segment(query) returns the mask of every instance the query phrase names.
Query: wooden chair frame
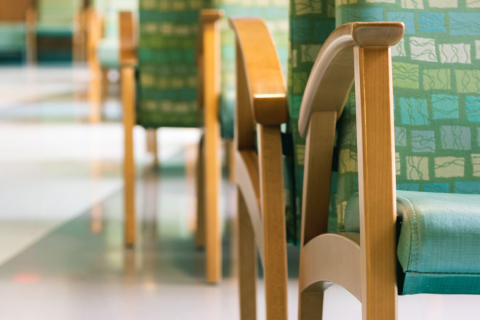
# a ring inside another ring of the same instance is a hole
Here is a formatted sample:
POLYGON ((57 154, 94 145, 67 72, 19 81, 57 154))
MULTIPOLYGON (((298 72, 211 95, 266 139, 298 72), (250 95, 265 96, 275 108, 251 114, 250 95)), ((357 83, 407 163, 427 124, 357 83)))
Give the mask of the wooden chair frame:
POLYGON ((220 124, 218 114, 220 91, 220 70, 221 66, 220 47, 220 21, 224 11, 212 9, 201 10, 200 17, 200 30, 197 47, 197 62, 199 73, 198 105, 204 111, 204 125, 203 136, 199 144, 197 172, 197 222, 196 245, 200 247, 206 246, 206 260, 207 282, 214 283, 220 281, 222 275, 221 234, 219 203, 219 194, 221 182, 221 173, 222 165, 219 153, 221 149, 220 124))
POLYGON ((124 143, 124 213, 125 225, 124 229, 126 246, 134 246, 136 238, 135 189, 135 165, 133 139, 133 130, 136 122, 135 109, 136 101, 135 78, 135 71, 137 64, 137 41, 135 31, 133 13, 127 11, 119 12, 120 38, 120 59, 121 81, 121 97, 123 109, 124 143))
MULTIPOLYGON (((299 319, 321 319, 323 305, 323 293, 329 282, 334 282, 344 287, 362 301, 363 319, 373 320, 396 319, 397 305, 395 238, 396 205, 392 83, 390 47, 402 39, 404 28, 403 23, 353 23, 342 26, 333 32, 322 47, 310 76, 303 100, 299 122, 300 133, 307 137, 303 205, 299 290, 299 319), (336 123, 341 113, 355 78, 356 85, 357 117, 358 127, 361 234, 327 233, 333 151, 336 123)), ((267 319, 287 319, 286 281, 286 247, 284 210, 282 194, 283 188, 279 124, 286 121, 287 113, 283 80, 274 46, 262 21, 258 19, 232 19, 232 24, 237 34, 237 109, 236 132, 238 171, 240 243, 240 288, 241 316, 243 320, 256 319, 255 293, 255 241, 264 267, 267 295, 267 319), (254 148, 253 122, 257 121, 258 154, 254 148)))
POLYGON ((283 186, 281 137, 280 124, 287 121, 288 113, 285 87, 280 64, 273 41, 263 21, 256 19, 230 19, 231 25, 236 34, 237 100, 235 122, 236 169, 239 235, 239 271, 241 319, 256 319, 256 247, 263 265, 266 291, 267 319, 283 320, 287 318, 287 265, 283 186), (258 153, 255 145, 254 126, 256 125, 258 153))
POLYGON ((338 28, 329 36, 317 58, 308 81, 301 107, 299 122, 299 131, 307 140, 305 163, 299 286, 299 319, 318 319, 322 312, 325 283, 334 282, 349 290, 362 304, 362 318, 370 320, 397 319, 396 254, 396 185, 392 72, 390 47, 398 43, 404 35, 404 24, 399 22, 359 22, 344 25, 338 28), (330 192, 332 157, 336 121, 340 116, 353 82, 355 82, 357 125, 360 210, 360 234, 327 233, 330 192))

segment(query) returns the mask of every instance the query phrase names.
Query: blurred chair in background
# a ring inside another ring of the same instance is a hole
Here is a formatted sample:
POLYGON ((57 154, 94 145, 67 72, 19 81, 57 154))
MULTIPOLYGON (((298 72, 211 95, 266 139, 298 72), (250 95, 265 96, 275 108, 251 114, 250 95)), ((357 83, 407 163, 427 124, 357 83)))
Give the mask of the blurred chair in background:
POLYGON ((84 29, 80 23, 85 20, 82 4, 80 0, 37 0, 36 6, 30 8, 27 14, 27 57, 30 62, 71 62, 75 56, 81 57, 82 53, 74 53, 75 50, 83 50, 83 45, 78 44, 78 41, 83 41, 85 37, 81 34, 84 29))
POLYGON ((0 61, 18 61, 22 62, 26 60, 26 18, 28 9, 31 7, 33 0, 2 0, 2 7, 0 11, 0 61))
POLYGON ((227 17, 249 15, 265 19, 276 40, 278 40, 283 61, 287 61, 288 17, 288 1, 267 1, 260 3, 237 3, 233 4, 228 1, 216 1, 211 9, 205 9, 201 11, 200 34, 198 38, 197 64, 200 71, 199 76, 198 105, 203 112, 203 135, 199 148, 197 195, 197 226, 196 243, 198 247, 206 245, 207 263, 207 279, 211 282, 218 282, 221 277, 221 223, 219 205, 222 164, 220 156, 222 138, 226 143, 226 154, 229 161, 230 176, 232 180, 235 171, 231 151, 234 127, 235 83, 235 37, 232 30, 228 28, 226 19, 221 19, 223 15, 227 17))
POLYGON ((138 44, 133 12, 120 12, 120 47, 121 85, 125 136, 125 215, 126 219, 125 234, 125 243, 132 246, 135 242, 135 164, 133 150, 133 127, 137 124, 147 129, 148 150, 153 153, 157 163, 157 129, 163 127, 197 127, 202 119, 198 115, 196 95, 197 76, 194 61, 199 9, 195 6, 179 10, 162 10, 149 1, 141 1, 139 20, 140 40, 138 44))

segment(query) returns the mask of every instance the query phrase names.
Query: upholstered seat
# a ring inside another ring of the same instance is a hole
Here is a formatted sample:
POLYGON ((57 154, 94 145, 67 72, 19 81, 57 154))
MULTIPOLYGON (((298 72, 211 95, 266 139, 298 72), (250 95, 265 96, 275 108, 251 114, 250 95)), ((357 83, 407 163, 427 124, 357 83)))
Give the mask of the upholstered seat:
MULTIPOLYGON (((404 191, 397 191, 398 238, 397 257, 404 273, 403 294, 429 293, 456 294, 480 294, 480 195, 450 194, 404 191)), ((358 193, 351 196, 346 206, 345 225, 345 232, 360 232, 359 207, 358 193)))

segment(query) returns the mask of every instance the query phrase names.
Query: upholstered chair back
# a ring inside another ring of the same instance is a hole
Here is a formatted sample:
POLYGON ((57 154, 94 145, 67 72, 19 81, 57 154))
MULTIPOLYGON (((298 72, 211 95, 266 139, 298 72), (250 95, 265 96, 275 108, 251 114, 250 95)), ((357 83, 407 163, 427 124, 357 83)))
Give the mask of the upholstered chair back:
POLYGON ((197 89, 197 75, 195 61, 196 40, 198 28, 199 12, 203 7, 203 0, 139 0, 139 47, 138 51, 139 65, 139 87, 137 91, 137 123, 147 128, 170 127, 197 127, 201 118, 197 111, 196 93, 197 89))
MULTIPOLYGON (((336 6, 336 25, 356 21, 402 21, 405 25, 405 35, 402 41, 391 50, 393 65, 392 73, 394 90, 395 142, 397 189, 431 192, 452 193, 480 193, 480 2, 472 0, 387 0, 383 1, 349 0, 338 0, 336 6)), ((355 99, 352 93, 344 111, 338 133, 338 167, 339 173, 336 200, 339 228, 343 227, 345 207, 348 197, 358 189, 357 166, 357 146, 355 120, 355 99)))

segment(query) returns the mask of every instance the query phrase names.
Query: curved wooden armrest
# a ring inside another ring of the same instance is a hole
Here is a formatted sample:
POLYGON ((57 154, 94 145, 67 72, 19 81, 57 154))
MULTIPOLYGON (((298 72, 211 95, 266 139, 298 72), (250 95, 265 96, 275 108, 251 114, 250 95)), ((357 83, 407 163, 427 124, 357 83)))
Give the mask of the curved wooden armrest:
POLYGON ((265 125, 278 125, 287 121, 288 115, 285 86, 280 64, 276 51, 275 45, 271 36, 263 20, 258 18, 231 18, 230 23, 236 34, 238 50, 242 57, 241 62, 245 71, 250 101, 253 109, 252 111, 256 122, 265 125))
POLYGON ((120 45, 120 66, 131 66, 137 64, 137 41, 133 16, 133 12, 129 11, 120 11, 119 14, 120 45))
POLYGON ((301 136, 305 138, 312 113, 319 111, 332 111, 337 112, 337 117, 341 116, 347 98, 354 80, 354 58, 352 48, 356 46, 365 47, 386 47, 396 45, 404 35, 404 24, 400 22, 355 22, 343 25, 336 29, 326 40, 316 59, 306 86, 300 110, 299 123, 299 131, 301 136))

